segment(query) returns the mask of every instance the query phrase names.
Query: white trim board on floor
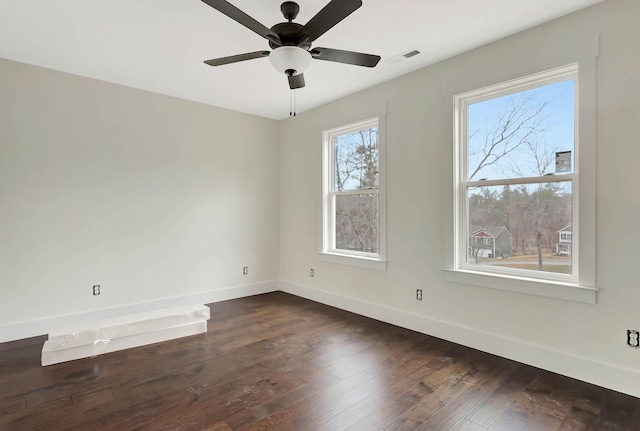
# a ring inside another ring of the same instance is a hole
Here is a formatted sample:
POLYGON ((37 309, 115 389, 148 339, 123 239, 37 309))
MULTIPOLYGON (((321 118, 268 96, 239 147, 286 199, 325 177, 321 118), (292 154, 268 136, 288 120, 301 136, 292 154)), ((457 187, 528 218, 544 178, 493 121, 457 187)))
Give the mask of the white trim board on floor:
POLYGON ((640 372, 554 350, 470 328, 383 306, 289 282, 281 281, 279 286, 281 291, 334 307, 439 338, 522 363, 640 398, 640 372))

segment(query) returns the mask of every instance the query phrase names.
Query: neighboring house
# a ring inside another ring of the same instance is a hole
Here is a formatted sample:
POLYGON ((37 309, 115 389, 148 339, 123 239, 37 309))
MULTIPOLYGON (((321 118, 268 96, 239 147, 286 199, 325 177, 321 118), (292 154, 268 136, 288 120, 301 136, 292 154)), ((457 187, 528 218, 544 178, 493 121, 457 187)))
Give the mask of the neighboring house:
POLYGON ((475 226, 470 226, 469 251, 470 256, 489 257, 506 257, 512 254, 513 237, 510 231, 504 226, 485 226, 481 227, 475 226))
POLYGON ((556 245, 556 255, 572 255, 572 225, 568 225, 558 231, 559 237, 559 241, 556 245))

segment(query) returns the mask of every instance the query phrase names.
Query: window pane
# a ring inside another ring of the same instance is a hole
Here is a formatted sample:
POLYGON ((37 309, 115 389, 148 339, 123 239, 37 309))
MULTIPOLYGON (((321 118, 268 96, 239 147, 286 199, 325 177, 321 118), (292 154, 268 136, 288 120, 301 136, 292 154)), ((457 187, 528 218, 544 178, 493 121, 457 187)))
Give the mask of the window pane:
POLYGON ((338 136, 334 138, 334 158, 335 166, 334 191, 340 191, 378 188, 378 182, 379 162, 378 139, 378 126, 338 136))
POLYGON ((568 274, 572 273, 571 255, 572 251, 571 230, 571 181, 509 186, 470 187, 467 193, 469 216, 466 260, 468 264, 495 265, 505 268, 536 270, 568 274))
POLYGON ((516 178, 542 176, 548 174, 573 172, 575 113, 574 79, 468 105, 468 161, 467 170, 468 180, 516 178))
POLYGON ((364 252, 373 253, 379 253, 378 217, 379 213, 378 208, 378 193, 366 193, 364 194, 357 194, 339 195, 335 196, 335 206, 336 210, 335 219, 335 233, 336 249, 364 252))

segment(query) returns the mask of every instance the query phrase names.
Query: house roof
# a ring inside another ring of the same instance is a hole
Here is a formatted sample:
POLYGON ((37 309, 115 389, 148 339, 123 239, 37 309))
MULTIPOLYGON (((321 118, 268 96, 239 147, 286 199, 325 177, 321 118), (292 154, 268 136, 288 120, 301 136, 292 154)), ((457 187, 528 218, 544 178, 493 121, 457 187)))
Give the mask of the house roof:
POLYGON ((557 231, 558 233, 563 232, 571 232, 572 230, 572 226, 571 224, 557 231))
POLYGON ((469 236, 475 236, 479 237, 490 236, 494 238, 498 237, 505 230, 510 236, 511 234, 508 229, 504 226, 470 226, 470 232, 472 232, 469 236))

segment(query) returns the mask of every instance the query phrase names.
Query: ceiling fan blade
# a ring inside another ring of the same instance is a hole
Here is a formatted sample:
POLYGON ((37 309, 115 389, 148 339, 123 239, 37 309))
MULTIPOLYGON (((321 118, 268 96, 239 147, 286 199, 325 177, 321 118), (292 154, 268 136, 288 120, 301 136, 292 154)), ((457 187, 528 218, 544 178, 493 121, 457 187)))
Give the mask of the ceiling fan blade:
POLYGON ((213 66, 219 66, 237 62, 259 58, 266 57, 270 56, 270 51, 258 51, 254 52, 225 57, 204 61, 204 63, 213 66))
POLYGON ((310 52, 314 59, 323 60, 342 63, 367 67, 374 67, 377 65, 381 58, 380 56, 349 51, 340 50, 328 48, 313 48, 310 52))
POLYGON ((288 76, 289 85, 292 90, 304 87, 305 85, 304 75, 301 72, 300 74, 291 76, 288 76))
POLYGON ((203 2, 217 10, 230 18, 243 25, 264 38, 274 42, 275 44, 280 45, 282 44, 277 34, 247 14, 225 0, 202 0, 203 2))
POLYGON ((328 4, 311 19, 303 28, 300 32, 308 34, 310 41, 314 41, 349 15, 362 6, 362 0, 331 0, 328 4))

